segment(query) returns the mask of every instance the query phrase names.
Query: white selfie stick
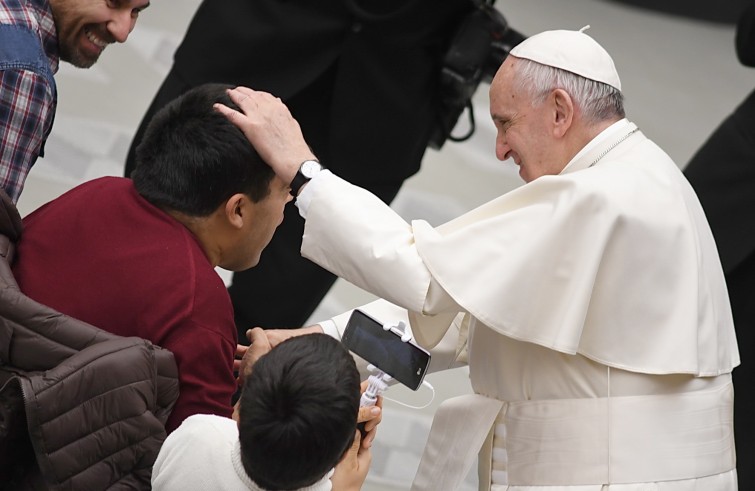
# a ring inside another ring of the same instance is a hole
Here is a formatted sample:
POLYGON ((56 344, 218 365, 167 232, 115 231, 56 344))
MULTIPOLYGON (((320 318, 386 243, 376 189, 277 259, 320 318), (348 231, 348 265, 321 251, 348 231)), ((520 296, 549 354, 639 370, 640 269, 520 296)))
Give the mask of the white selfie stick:
POLYGON ((387 382, 391 381, 391 376, 383 372, 373 365, 370 364, 367 370, 377 372, 369 376, 368 381, 368 387, 362 395, 360 399, 360 407, 375 405, 379 396, 386 390, 388 386, 387 382))

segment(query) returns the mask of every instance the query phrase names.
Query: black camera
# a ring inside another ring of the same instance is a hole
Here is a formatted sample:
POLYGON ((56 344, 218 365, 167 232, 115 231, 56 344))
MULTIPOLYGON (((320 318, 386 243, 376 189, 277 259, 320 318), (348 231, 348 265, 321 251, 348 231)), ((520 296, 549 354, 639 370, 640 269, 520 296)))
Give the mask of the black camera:
POLYGON ((458 142, 469 139, 475 131, 474 116, 471 99, 481 82, 491 82, 496 72, 512 48, 524 40, 525 36, 510 28, 504 17, 493 5, 494 1, 475 0, 476 8, 464 18, 454 34, 444 59, 438 93, 440 101, 439 109, 429 144, 431 148, 440 149, 447 140, 458 142), (450 135, 465 108, 468 112, 470 125, 466 134, 459 136, 450 135))

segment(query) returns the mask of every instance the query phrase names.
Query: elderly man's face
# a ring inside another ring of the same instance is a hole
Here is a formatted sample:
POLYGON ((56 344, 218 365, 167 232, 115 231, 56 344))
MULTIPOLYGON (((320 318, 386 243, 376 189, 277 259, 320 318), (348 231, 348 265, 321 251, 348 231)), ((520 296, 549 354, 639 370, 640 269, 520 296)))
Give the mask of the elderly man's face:
POLYGON ((498 71, 490 87, 490 110, 493 121, 497 129, 496 148, 496 157, 500 160, 512 159, 520 168, 519 173, 526 183, 548 174, 558 174, 565 166, 553 152, 555 141, 549 121, 552 116, 548 100, 533 107, 531 95, 524 91, 517 91, 514 86, 514 72, 516 68, 516 58, 509 56, 498 71))
POLYGON ((81 68, 87 68, 93 65, 107 45, 116 42, 125 42, 135 25, 139 13, 149 5, 149 0, 49 0, 57 31, 61 59, 81 68))

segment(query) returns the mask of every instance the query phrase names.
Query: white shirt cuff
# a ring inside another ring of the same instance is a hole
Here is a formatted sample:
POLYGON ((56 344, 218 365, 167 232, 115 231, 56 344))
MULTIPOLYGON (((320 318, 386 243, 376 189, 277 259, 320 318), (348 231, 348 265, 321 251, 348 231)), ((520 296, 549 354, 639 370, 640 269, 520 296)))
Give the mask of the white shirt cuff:
POLYGON ((300 215, 306 220, 307 211, 313 196, 315 188, 322 182, 321 177, 328 175, 333 176, 332 172, 326 169, 324 169, 320 172, 306 184, 296 199, 295 203, 299 210, 300 215))
POLYGON ((336 323, 331 319, 322 321, 317 323, 321 326, 324 333, 330 336, 339 341, 341 340, 341 336, 337 328, 336 323))

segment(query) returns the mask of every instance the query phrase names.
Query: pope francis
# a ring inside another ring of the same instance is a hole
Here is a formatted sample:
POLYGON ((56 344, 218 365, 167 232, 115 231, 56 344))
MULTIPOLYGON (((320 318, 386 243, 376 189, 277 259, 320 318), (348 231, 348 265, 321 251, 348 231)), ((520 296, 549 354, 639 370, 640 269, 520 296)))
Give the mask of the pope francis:
MULTIPOLYGON (((412 490, 455 490, 479 453, 480 487, 494 491, 596 491, 683 490, 732 491, 737 489, 733 435, 731 373, 739 358, 726 287, 713 238, 698 199, 674 162, 625 117, 620 81, 611 56, 585 32, 558 30, 534 35, 510 51, 490 86, 490 112, 497 129, 496 157, 515 161, 526 184, 436 229, 420 219, 408 224, 377 198, 320 167, 285 106, 272 95, 240 87, 230 93, 244 113, 218 108, 239 126, 276 173, 290 185, 306 223, 302 254, 340 276, 384 299, 364 308, 378 318, 408 317, 417 341, 439 353, 433 360, 445 366, 468 360, 474 395, 445 402, 438 411, 412 490)), ((341 333, 345 315, 313 328, 341 333)))

